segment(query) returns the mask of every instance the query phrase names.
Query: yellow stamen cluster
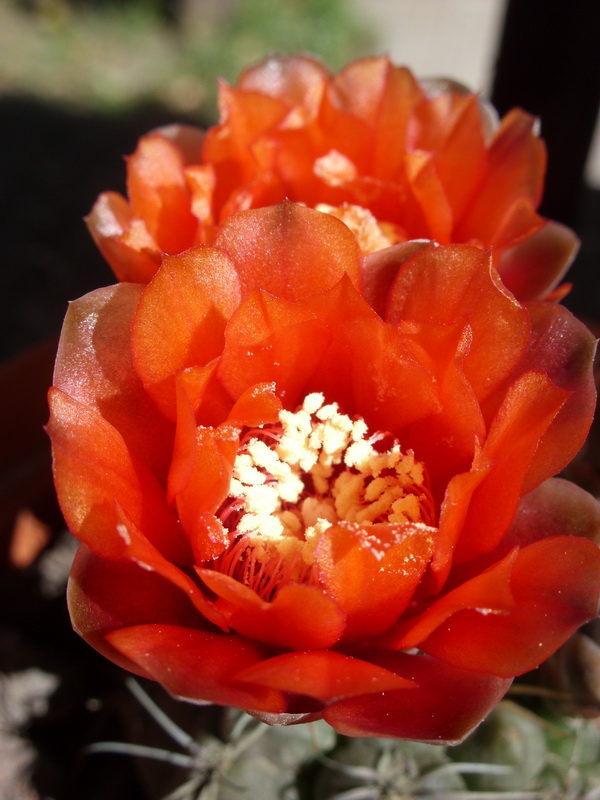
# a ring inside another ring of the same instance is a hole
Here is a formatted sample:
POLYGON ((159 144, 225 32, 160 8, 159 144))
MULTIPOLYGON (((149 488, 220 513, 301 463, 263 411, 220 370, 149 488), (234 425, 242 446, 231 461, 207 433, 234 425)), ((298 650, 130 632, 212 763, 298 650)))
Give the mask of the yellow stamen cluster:
POLYGON ((281 411, 279 417, 282 429, 281 438, 273 448, 258 438, 249 439, 236 458, 229 495, 243 502, 242 514, 236 526, 236 536, 244 535, 261 558, 274 549, 284 557, 300 557, 305 564, 312 564, 315 546, 322 532, 332 524, 341 521, 357 523, 363 526, 378 522, 401 523, 422 521, 421 495, 425 492, 423 467, 411 452, 403 453, 396 441, 386 452, 379 452, 374 446, 383 436, 368 436, 368 429, 363 419, 354 420, 340 412, 336 403, 326 404, 322 393, 311 393, 297 412, 281 411))

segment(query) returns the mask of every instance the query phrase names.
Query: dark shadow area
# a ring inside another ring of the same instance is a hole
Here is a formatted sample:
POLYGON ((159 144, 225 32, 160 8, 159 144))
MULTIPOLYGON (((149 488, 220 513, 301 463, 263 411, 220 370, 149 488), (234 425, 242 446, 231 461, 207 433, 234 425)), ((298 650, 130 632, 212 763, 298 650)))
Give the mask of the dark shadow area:
POLYGON ((598 57, 598 32, 600 28, 600 4, 595 0, 582 0, 575 4, 567 0, 509 0, 496 65, 496 73, 491 100, 502 115, 516 105, 541 118, 541 134, 548 148, 548 167, 541 211, 543 215, 571 226, 582 240, 582 248, 567 279, 575 285, 565 304, 578 315, 590 321, 600 319, 600 191, 585 187, 584 170, 596 122, 600 101, 600 71, 598 57))
POLYGON ((97 287, 113 283, 115 279, 88 234, 83 218, 90 210, 98 194, 105 190, 125 191, 125 167, 123 156, 133 151, 140 136, 152 128, 177 121, 191 121, 160 108, 139 108, 122 117, 79 113, 22 97, 5 97, 0 100, 0 224, 3 264, 0 273, 0 294, 3 304, 0 320, 0 362, 44 338, 59 332, 68 302, 97 287))

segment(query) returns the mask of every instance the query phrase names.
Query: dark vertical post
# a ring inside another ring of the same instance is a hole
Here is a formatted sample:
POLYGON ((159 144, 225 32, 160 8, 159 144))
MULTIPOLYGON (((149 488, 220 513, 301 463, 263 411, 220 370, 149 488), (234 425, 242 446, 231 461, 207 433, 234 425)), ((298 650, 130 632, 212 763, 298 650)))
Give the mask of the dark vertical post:
POLYGON ((548 146, 549 164, 545 195, 541 210, 545 216, 573 224, 581 197, 584 167, 594 129, 600 98, 600 0, 508 0, 505 20, 491 100, 502 114, 515 105, 541 116, 543 137, 548 146))

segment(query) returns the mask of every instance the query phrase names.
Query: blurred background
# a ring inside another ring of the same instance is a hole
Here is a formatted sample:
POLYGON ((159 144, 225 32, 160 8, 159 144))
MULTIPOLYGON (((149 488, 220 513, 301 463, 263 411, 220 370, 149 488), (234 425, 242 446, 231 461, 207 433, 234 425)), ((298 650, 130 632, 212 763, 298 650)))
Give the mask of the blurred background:
POLYGON ((139 137, 153 127, 177 121, 206 125, 216 122, 216 78, 234 82, 242 68, 276 51, 317 53, 334 71, 357 57, 387 52, 397 64, 407 64, 418 77, 449 76, 491 98, 502 114, 517 104, 540 116, 549 152, 548 179, 542 214, 573 226, 584 242, 570 278, 576 286, 565 303, 592 324, 600 322, 600 136, 597 123, 600 83, 597 37, 600 30, 600 3, 596 0, 327 0, 0 0, 0 446, 0 787, 14 787, 0 799, 141 797, 136 775, 112 777, 89 760, 77 761, 81 743, 116 734, 120 726, 106 692, 122 699, 122 679, 71 633, 64 604, 64 581, 73 550, 69 540, 60 538, 61 518, 53 499, 49 450, 42 426, 47 418, 45 394, 51 380, 53 354, 68 301, 114 280, 82 223, 101 190, 125 191, 124 155, 132 152, 139 137))

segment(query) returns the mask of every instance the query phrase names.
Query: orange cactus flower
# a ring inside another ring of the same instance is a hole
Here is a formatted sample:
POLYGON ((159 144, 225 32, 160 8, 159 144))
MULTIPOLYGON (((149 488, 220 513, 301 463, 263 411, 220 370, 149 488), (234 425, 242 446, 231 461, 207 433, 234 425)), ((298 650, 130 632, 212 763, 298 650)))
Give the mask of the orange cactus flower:
POLYGON ((166 258, 148 285, 122 283, 95 291, 72 304, 65 321, 50 398, 55 481, 67 524, 81 542, 70 579, 69 602, 74 628, 94 647, 125 669, 159 682, 177 697, 239 707, 272 725, 323 719, 343 734, 400 737, 439 743, 460 742, 504 695, 513 677, 538 665, 597 611, 600 584, 599 513, 596 501, 576 486, 554 477, 586 439, 595 397, 591 368, 594 343, 588 331, 562 306, 544 302, 521 304, 503 287, 489 253, 469 245, 400 244, 365 257, 348 227, 335 217, 292 203, 233 213, 216 232, 214 246, 200 246, 166 258))
POLYGON ((537 134, 537 119, 516 108, 499 122, 493 108, 463 88, 446 81, 418 82, 407 68, 395 67, 386 57, 355 61, 335 76, 313 58, 294 56, 268 59, 244 72, 236 87, 220 84, 221 123, 205 132, 187 126, 170 126, 144 136, 127 163, 128 200, 111 191, 101 195, 87 220, 91 233, 119 279, 147 283, 158 267, 163 253, 174 255, 200 243, 212 243, 217 225, 234 212, 291 200, 337 215, 354 231, 365 254, 410 239, 430 239, 442 244, 465 243, 494 248, 494 261, 506 285, 523 301, 550 293, 568 267, 579 244, 573 232, 558 223, 544 221, 536 211, 541 198, 546 160, 545 146, 537 134))

